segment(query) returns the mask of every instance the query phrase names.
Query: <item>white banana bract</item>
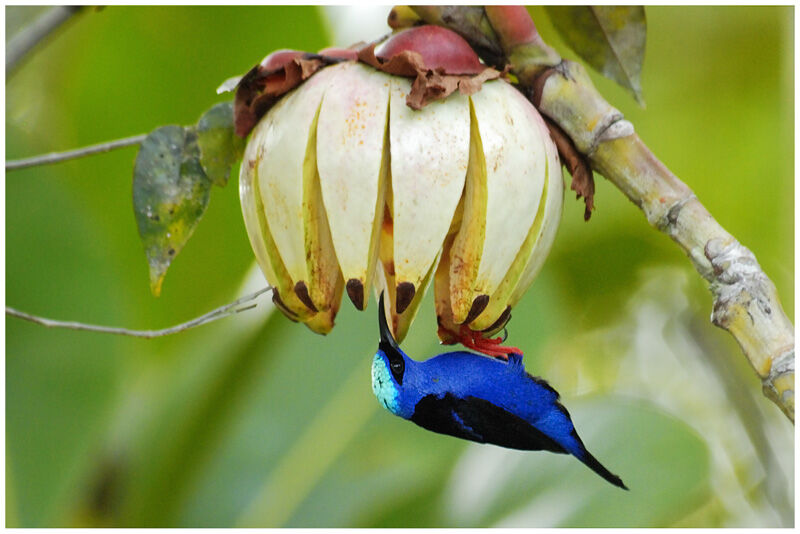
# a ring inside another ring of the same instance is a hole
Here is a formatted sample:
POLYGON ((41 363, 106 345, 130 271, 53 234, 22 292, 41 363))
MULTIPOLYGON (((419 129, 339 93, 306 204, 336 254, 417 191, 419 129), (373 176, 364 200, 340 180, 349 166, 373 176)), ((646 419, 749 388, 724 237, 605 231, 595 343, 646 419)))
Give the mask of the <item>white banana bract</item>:
POLYGON ((502 329, 512 307, 534 280, 553 242, 562 209, 564 188, 557 152, 542 118, 526 98, 503 79, 484 82, 482 88, 468 95, 454 92, 415 111, 406 102, 413 88, 410 78, 387 74, 361 62, 346 61, 325 67, 280 99, 258 122, 248 143, 240 173, 240 193, 245 224, 256 258, 274 292, 277 305, 292 320, 303 322, 318 333, 329 332, 344 292, 359 310, 366 308, 370 286, 386 294, 387 314, 398 342, 406 335, 429 284, 434 280, 439 335, 446 344, 454 342, 464 327, 490 335, 502 329))
POLYGON ((363 289, 371 284, 378 252, 378 235, 388 175, 389 152, 387 138, 388 117, 391 77, 359 63, 345 63, 324 70, 336 72, 322 102, 317 133, 317 148, 320 182, 336 254, 344 278, 347 282, 351 298, 358 309, 365 309, 368 293, 363 289))
POLYGON ((412 83, 400 77, 393 80, 390 121, 391 180, 392 202, 390 208, 395 236, 393 254, 396 286, 401 287, 402 300, 395 307, 395 312, 403 312, 431 269, 449 229, 463 190, 469 159, 469 97, 455 93, 443 101, 432 103, 418 112, 405 105, 412 83))

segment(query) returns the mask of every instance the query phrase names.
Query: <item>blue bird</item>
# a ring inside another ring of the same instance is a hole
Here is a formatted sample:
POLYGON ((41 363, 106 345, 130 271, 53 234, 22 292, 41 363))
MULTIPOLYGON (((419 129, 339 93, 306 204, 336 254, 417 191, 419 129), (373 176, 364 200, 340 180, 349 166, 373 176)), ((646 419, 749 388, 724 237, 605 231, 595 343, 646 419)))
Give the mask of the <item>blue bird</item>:
POLYGON ((627 490, 621 479, 606 469, 585 447, 574 427, 567 409, 558 402, 559 395, 545 380, 526 373, 520 354, 509 354, 507 361, 462 351, 444 353, 424 361, 416 361, 408 357, 397 345, 385 318, 382 292, 379 305, 380 343, 372 365, 372 386, 377 399, 390 412, 431 431, 481 443, 489 443, 518 450, 541 450, 571 454, 610 483, 627 490))

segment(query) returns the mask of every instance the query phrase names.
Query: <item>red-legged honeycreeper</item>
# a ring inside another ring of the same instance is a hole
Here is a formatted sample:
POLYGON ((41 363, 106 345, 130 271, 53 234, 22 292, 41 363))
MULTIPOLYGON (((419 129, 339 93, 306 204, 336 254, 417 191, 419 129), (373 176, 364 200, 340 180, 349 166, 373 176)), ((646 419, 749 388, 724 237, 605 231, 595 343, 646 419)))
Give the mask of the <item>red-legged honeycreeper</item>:
POLYGON ((545 381, 526 372, 519 354, 508 354, 508 361, 463 351, 444 353, 424 361, 416 361, 408 357, 397 344, 386 322, 382 292, 379 306, 380 344, 372 364, 372 384, 374 393, 382 405, 392 413, 431 431, 481 443, 489 443, 518 450, 541 450, 571 454, 610 483, 627 490, 621 479, 606 469, 585 447, 574 427, 567 409, 558 402, 559 394, 545 381))

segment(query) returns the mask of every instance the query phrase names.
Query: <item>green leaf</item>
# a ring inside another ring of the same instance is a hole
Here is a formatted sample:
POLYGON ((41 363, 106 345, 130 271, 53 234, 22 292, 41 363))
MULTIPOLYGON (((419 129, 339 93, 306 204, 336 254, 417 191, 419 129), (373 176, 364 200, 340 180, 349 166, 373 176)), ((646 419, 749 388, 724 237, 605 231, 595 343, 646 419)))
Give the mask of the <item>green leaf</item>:
POLYGON ((631 92, 639 104, 644 105, 640 80, 640 76, 644 57, 646 38, 646 22, 644 6, 547 6, 547 10, 554 26, 568 45, 587 63, 606 77, 616 82, 631 92))
POLYGON ((241 159, 245 144, 245 140, 235 135, 233 121, 233 102, 224 102, 214 106, 201 117, 197 124, 197 141, 200 151, 200 162, 206 174, 214 184, 223 187, 227 184, 231 168, 235 162, 241 159))
POLYGON ((134 169, 133 192, 134 210, 140 235, 149 262, 151 290, 156 297, 160 294, 163 279, 171 262, 188 240, 205 211, 208 204, 211 184, 200 163, 200 152, 194 130, 177 126, 165 126, 152 131, 143 142, 137 156, 134 169))

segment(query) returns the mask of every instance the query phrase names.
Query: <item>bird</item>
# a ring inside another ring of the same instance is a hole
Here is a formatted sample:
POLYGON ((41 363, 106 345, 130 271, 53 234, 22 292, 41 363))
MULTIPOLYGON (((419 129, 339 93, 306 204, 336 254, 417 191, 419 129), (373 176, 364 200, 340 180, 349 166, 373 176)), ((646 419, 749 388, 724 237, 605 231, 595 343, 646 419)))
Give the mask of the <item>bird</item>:
POLYGON ((443 353, 423 361, 413 360, 399 348, 387 323, 382 291, 378 308, 380 336, 379 347, 373 359, 371 374, 373 391, 379 402, 391 413, 430 431, 480 443, 492 444, 507 448, 528 451, 541 450, 564 454, 571 454, 608 482, 628 491, 620 477, 610 472, 586 448, 576 431, 568 411, 559 401, 559 393, 545 381, 526 372, 521 354, 511 353, 504 359, 463 351, 443 353))

